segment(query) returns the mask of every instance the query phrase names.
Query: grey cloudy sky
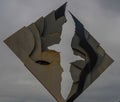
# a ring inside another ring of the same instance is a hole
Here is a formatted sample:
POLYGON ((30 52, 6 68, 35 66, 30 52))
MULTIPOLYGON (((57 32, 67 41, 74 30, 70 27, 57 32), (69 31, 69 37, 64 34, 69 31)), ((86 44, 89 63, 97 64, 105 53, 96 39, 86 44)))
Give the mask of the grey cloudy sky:
MULTIPOLYGON (((67 0, 0 0, 0 102, 56 102, 55 100, 46 90, 32 75, 25 67, 23 64, 14 54, 3 42, 3 40, 21 28, 30 24, 35 21, 42 16, 45 16, 53 10, 57 8, 67 0)), ((113 64, 90 86, 84 93, 75 100, 75 102, 118 102, 120 99, 120 63, 120 33, 120 0, 68 0, 67 10, 69 10, 83 23, 85 27, 98 41, 101 45, 111 57, 115 60, 113 64)), ((71 18, 68 12, 66 10, 66 16, 68 21, 63 27, 64 40, 66 44, 68 44, 67 40, 71 41, 69 36, 74 32, 74 23, 71 18)), ((65 79, 67 82, 71 82, 69 75, 69 70, 65 69, 66 74, 65 79)), ((68 92, 68 88, 64 88, 69 84, 65 83, 67 84, 63 84, 63 89, 67 89, 63 93, 64 96, 68 92)), ((68 56, 70 55, 68 52, 68 56)), ((62 47, 65 48, 67 47, 62 47)))

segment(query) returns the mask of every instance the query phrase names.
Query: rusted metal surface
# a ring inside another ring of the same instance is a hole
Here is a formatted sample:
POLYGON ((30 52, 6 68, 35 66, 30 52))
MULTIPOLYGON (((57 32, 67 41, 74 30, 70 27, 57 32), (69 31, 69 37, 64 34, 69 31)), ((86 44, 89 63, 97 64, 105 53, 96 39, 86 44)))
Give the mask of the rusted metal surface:
POLYGON ((24 64, 29 71, 39 80, 42 84, 52 95, 58 102, 73 102, 88 86, 92 84, 92 82, 98 78, 100 74, 104 72, 104 71, 113 61, 111 57, 107 55, 107 54, 97 41, 93 38, 80 22, 71 14, 75 23, 75 33, 72 40, 71 44, 74 54, 79 56, 83 58, 85 60, 78 60, 74 62, 71 62, 70 72, 73 80, 73 84, 70 92, 68 96, 67 100, 64 100, 61 94, 61 77, 63 70, 61 66, 60 59, 60 53, 56 51, 52 50, 49 50, 48 47, 54 44, 58 44, 59 43, 61 39, 62 25, 67 21, 65 15, 65 11, 66 3, 56 10, 53 11, 45 17, 42 17, 32 24, 27 27, 24 27, 5 40, 5 42, 9 47, 20 59, 24 64))
POLYGON ((5 42, 10 48, 20 59, 31 73, 39 80, 42 84, 53 96, 58 102, 65 102, 61 94, 61 75, 63 71, 60 64, 60 56, 59 52, 53 51, 54 50, 49 50, 48 47, 54 44, 56 44, 60 42, 60 38, 62 30, 62 26, 66 21, 66 19, 64 15, 65 11, 66 4, 65 4, 59 8, 55 11, 53 11, 45 17, 42 17, 34 23, 28 26, 21 29, 5 40, 5 42), (57 14, 61 12, 62 12, 61 15, 57 14), (62 11, 59 10, 63 9, 62 10, 62 11))

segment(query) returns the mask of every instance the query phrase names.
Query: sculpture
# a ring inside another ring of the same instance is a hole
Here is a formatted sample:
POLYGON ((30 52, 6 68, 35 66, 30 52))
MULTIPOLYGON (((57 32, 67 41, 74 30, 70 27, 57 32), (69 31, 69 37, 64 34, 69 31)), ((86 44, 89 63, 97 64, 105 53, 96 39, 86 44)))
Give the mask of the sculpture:
POLYGON ((62 96, 61 93, 61 74, 63 70, 60 64, 60 56, 59 52, 53 50, 49 50, 48 47, 54 44, 58 44, 60 42, 60 38, 62 30, 62 25, 67 21, 65 17, 65 13, 66 3, 65 4, 61 6, 61 7, 54 11, 53 11, 45 17, 42 17, 32 24, 27 27, 24 27, 5 40, 5 42, 10 48, 20 59, 24 64, 29 71, 39 80, 42 84, 53 96, 58 102, 73 102, 90 84, 108 67, 113 61, 105 52, 96 40, 85 30, 83 25, 71 14, 75 23, 76 28, 74 37, 73 38, 71 44, 71 46, 73 50, 75 55, 78 55, 85 59, 84 61, 79 60, 79 61, 72 62, 71 65, 70 71, 73 79, 73 85, 71 89, 70 93, 66 101, 62 96))
POLYGON ((100 45, 89 33, 84 27, 82 23, 71 13, 73 19, 75 23, 75 34, 72 40, 72 41, 71 45, 75 55, 77 55, 81 56, 81 57, 86 60, 79 60, 75 62, 74 61, 71 65, 70 71, 73 79, 73 84, 71 90, 71 91, 67 100, 67 102, 72 102, 91 84, 92 84, 92 82, 98 78, 101 73, 102 75, 102 73, 113 61, 111 57, 107 55, 107 54, 100 45))

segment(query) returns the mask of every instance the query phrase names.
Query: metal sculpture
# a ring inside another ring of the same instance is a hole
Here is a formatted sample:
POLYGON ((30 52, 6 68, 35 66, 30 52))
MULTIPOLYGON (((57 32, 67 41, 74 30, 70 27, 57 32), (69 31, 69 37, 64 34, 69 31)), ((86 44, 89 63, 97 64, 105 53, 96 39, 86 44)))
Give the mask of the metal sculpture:
POLYGON ((86 60, 79 60, 71 63, 70 71, 73 80, 73 84, 69 95, 68 96, 67 100, 64 99, 61 94, 61 75, 63 71, 63 70, 60 64, 60 56, 59 52, 53 50, 49 50, 48 47, 54 44, 58 44, 60 42, 60 38, 62 30, 62 25, 67 21, 65 17, 65 13, 66 3, 65 4, 61 6, 61 7, 54 11, 53 11, 45 17, 42 17, 32 24, 27 27, 24 27, 5 40, 5 42, 10 48, 20 59, 24 64, 29 71, 39 80, 42 84, 53 96, 58 102, 73 102, 90 84, 113 62, 112 58, 109 57, 100 45, 89 33, 84 27, 77 19, 74 15, 70 13, 75 23, 75 33, 71 43, 71 46, 75 55, 79 55, 81 57, 85 59, 86 60))
POLYGON ((45 17, 42 17, 32 24, 27 27, 24 27, 11 36, 5 40, 5 42, 10 48, 20 59, 24 64, 29 71, 39 80, 42 84, 53 96, 58 102, 65 102, 61 94, 61 74, 63 71, 60 64, 60 56, 59 52, 58 52, 51 50, 48 49, 48 46, 59 43, 62 30, 62 26, 66 21, 65 15, 65 11, 66 3, 63 5, 55 11, 53 11, 45 17))
POLYGON ((67 102, 73 102, 73 100, 74 100, 95 80, 100 76, 103 72, 113 61, 111 57, 107 55, 107 54, 100 45, 90 34, 84 27, 82 23, 71 13, 73 19, 75 23, 75 34, 72 40, 72 41, 71 45, 75 55, 78 55, 84 59, 86 60, 79 60, 75 62, 74 61, 71 65, 70 71, 72 76, 73 81, 73 85, 72 86, 71 91, 67 99, 67 102))

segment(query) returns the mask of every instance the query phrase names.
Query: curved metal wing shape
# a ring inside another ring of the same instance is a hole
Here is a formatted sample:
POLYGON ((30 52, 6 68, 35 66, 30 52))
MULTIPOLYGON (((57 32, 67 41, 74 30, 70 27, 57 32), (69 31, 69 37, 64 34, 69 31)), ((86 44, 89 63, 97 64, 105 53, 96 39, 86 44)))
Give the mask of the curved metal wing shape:
POLYGON ((54 50, 49 50, 47 47, 60 42, 60 39, 62 30, 62 26, 66 21, 65 14, 66 2, 65 4, 61 6, 61 7, 54 11, 53 11, 45 17, 42 17, 32 24, 27 27, 24 27, 5 40, 5 42, 9 47, 20 59, 31 73, 39 80, 42 84, 53 96, 58 102, 65 102, 61 94, 61 74, 63 71, 60 64, 60 56, 59 52, 53 51, 54 50))
POLYGON ((73 19, 75 23, 75 34, 72 40, 72 41, 71 45, 75 55, 78 55, 85 59, 86 60, 80 60, 71 63, 71 67, 70 70, 73 81, 73 84, 69 95, 67 99, 67 102, 72 102, 94 81, 98 78, 101 73, 113 62, 112 58, 107 55, 107 54, 100 45, 89 33, 84 27, 82 23, 71 13, 73 19))

